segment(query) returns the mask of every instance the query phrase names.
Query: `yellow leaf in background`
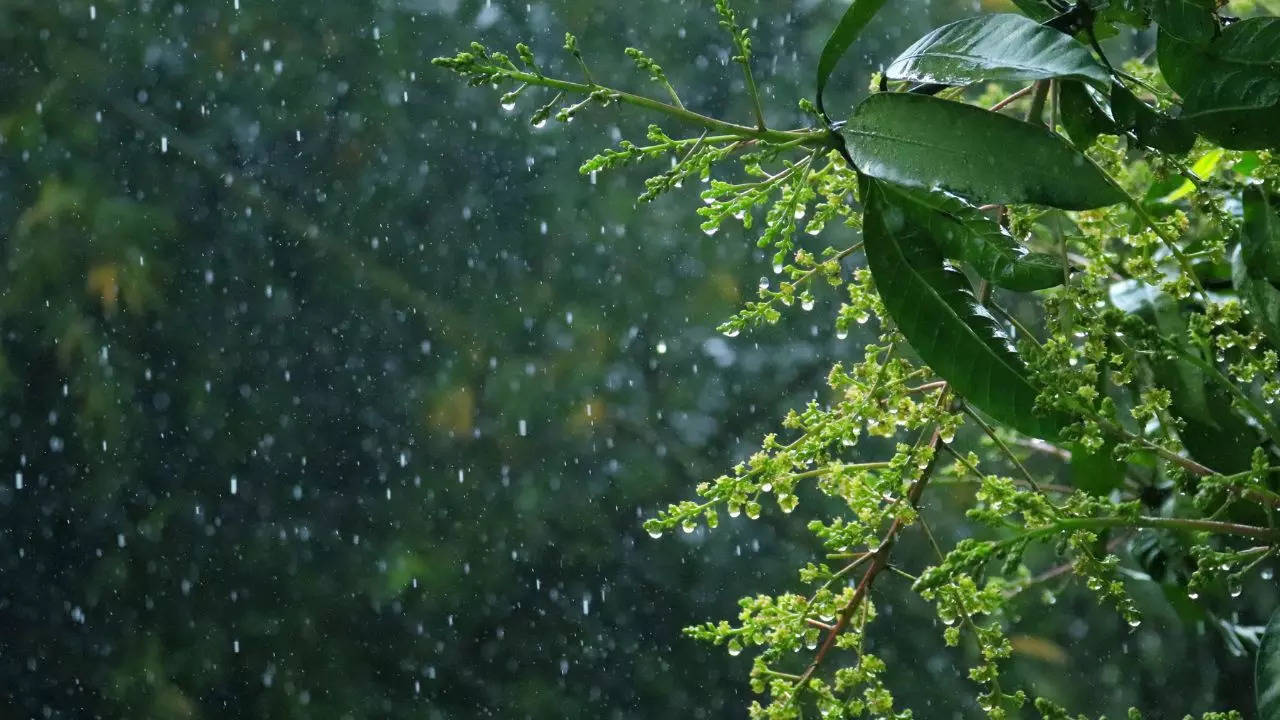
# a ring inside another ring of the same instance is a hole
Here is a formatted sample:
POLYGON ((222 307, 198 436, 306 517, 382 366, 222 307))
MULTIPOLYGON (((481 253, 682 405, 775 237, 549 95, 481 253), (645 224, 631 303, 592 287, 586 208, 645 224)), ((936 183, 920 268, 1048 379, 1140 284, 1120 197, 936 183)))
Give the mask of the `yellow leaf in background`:
POLYGON ((474 425, 475 401, 473 394, 469 387, 462 385, 443 392, 434 398, 427 411, 427 424, 434 431, 452 433, 455 437, 470 434, 474 425))
MULTIPOLYGON (((1215 148, 1197 160, 1191 169, 1192 173, 1202 180, 1208 179, 1216 169, 1225 152, 1222 148, 1215 148)), ((1192 193, 1195 188, 1191 180, 1185 180, 1179 187, 1159 200, 1164 203, 1172 203, 1192 193)))
POLYGON ((589 434, 603 416, 604 408, 604 402, 597 398, 591 398, 576 408, 567 418, 567 429, 576 434, 589 434))
POLYGON ((119 280, 119 269, 113 262, 92 267, 89 271, 86 286, 88 292, 99 299, 106 314, 110 315, 117 309, 120 291, 119 280))
POLYGON ((1067 654, 1062 647, 1047 638, 1040 636, 1018 634, 1010 636, 1009 640, 1015 653, 1027 656, 1053 664, 1064 665, 1069 659, 1067 654))

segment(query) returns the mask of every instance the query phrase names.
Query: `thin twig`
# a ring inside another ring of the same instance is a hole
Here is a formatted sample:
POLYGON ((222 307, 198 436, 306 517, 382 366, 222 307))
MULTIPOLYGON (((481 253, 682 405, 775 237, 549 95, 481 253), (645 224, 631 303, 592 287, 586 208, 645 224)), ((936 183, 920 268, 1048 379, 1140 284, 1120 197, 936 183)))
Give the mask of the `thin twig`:
MULTIPOLYGON (((845 628, 868 593, 877 576, 888 567, 890 554, 899 534, 907 526, 900 517, 896 517, 879 545, 870 555, 871 563, 858 584, 853 595, 841 611, 834 626, 829 631, 811 663, 794 685, 792 698, 796 697, 814 675, 835 644, 836 639, 845 628)), ((918 507, 921 496, 937 464, 939 455, 937 451, 941 441, 939 432, 935 428, 927 445, 934 451, 928 464, 908 490, 907 499, 912 508, 918 507)))
POLYGON ((999 111, 1031 92, 1035 86, 1031 84, 1011 94, 1002 100, 990 107, 989 110, 993 112, 999 111))

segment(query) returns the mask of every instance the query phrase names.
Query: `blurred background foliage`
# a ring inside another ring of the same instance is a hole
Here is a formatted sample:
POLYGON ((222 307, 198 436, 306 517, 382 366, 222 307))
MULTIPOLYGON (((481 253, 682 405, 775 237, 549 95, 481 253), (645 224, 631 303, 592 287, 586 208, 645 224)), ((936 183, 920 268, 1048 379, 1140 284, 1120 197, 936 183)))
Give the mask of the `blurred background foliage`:
MULTIPOLYGON (((0 424, 0 697, 5 717, 547 718, 743 717, 746 662, 680 637, 681 626, 731 614, 739 595, 796 587, 795 569, 820 550, 797 517, 774 514, 656 543, 640 530, 640 518, 744 457, 785 411, 814 396, 832 362, 857 356, 866 337, 834 338, 831 294, 772 329, 730 340, 714 332, 769 270, 748 233, 700 234, 693 191, 636 210, 640 174, 578 177, 579 161, 621 137, 639 138, 651 118, 592 110, 569 126, 530 127, 531 104, 512 114, 428 62, 477 38, 496 48, 526 40, 555 68, 564 30, 576 32, 596 74, 625 87, 647 87, 620 49, 639 45, 661 62, 687 102, 710 115, 748 117, 709 2, 684 1, 294 0, 4 0, 0 15, 0 424)), ((1249 659, 1233 655, 1218 629, 1275 601, 1267 588, 1220 602, 1221 615, 1182 616, 1149 591, 1149 621, 1136 631, 1083 595, 1052 584, 1054 609, 1031 603, 1017 632, 1016 676, 1082 711, 1115 713, 1135 702, 1162 718, 1201 707, 1247 707, 1249 659)), ((882 656, 918 670, 891 683, 924 719, 972 716, 964 653, 944 649, 930 608, 900 602, 908 594, 880 597, 882 656)), ((809 89, 816 52, 844 5, 807 0, 785 5, 739 1, 740 14, 760 17, 755 40, 758 70, 774 124, 802 122, 794 102, 809 89)), ((887 7, 837 74, 827 106, 849 106, 868 84, 871 70, 936 24, 1002 3, 907 0, 887 7)), ((810 248, 849 243, 819 236, 810 248)), ((938 523, 955 514, 937 502, 938 523)))

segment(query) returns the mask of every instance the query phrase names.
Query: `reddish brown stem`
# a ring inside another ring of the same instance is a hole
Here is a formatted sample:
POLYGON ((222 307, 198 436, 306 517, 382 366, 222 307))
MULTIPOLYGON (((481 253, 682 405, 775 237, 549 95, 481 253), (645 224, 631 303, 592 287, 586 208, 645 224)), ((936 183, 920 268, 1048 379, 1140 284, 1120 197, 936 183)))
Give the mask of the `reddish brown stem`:
MULTIPOLYGON (((888 567, 892 548, 905 525, 900 518, 895 518, 878 547, 872 552, 870 564, 856 587, 854 594, 842 609, 835 623, 827 633, 813 660, 794 685, 794 693, 798 694, 808 683, 832 649, 838 636, 844 631, 859 606, 865 598, 878 575, 888 567)), ((940 453, 937 452, 941 444, 939 432, 935 429, 927 446, 934 452, 928 465, 910 487, 907 494, 907 499, 912 508, 918 507, 920 499, 931 475, 937 464, 940 453)))

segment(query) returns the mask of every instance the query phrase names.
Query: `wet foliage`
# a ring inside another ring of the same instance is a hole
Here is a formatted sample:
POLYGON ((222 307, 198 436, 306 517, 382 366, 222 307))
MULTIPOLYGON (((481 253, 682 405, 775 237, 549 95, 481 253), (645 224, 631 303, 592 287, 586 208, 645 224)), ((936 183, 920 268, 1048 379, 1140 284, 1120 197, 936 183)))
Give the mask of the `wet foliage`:
MULTIPOLYGON (((867 540, 849 526, 806 529, 813 517, 843 513, 841 502, 796 481, 784 514, 766 497, 720 507, 716 532, 681 516, 654 542, 643 522, 754 454, 794 409, 787 441, 830 409, 829 382, 848 391, 864 379, 863 347, 879 344, 881 304, 860 243, 862 206, 848 201, 855 176, 836 155, 757 146, 726 153, 714 134, 648 112, 621 112, 610 93, 575 96, 469 88, 430 62, 479 40, 520 62, 519 42, 548 77, 580 73, 579 55, 596 80, 751 128, 757 115, 741 69, 749 64, 766 121, 825 138, 826 121, 795 103, 806 94, 844 4, 684 3, 224 0, 11 0, 0 4, 0 273, 0 517, 0 704, 6 717, 202 718, 743 717, 754 698, 750 677, 755 649, 701 620, 771 612, 776 595, 829 580, 825 543, 867 540), (748 156, 769 176, 793 167, 763 193, 760 175, 719 176, 719 168, 748 156)), ((1013 686, 1092 715, 1140 705, 1152 718, 1217 708, 1252 711, 1254 660, 1275 595, 1268 557, 1235 585, 1210 577, 1195 602, 1152 580, 1190 567, 1178 535, 1146 533, 1097 539, 1123 557, 1125 595, 1144 619, 1137 629, 1064 572, 1002 603, 1009 651, 1000 668, 1013 686)), ((1111 136, 1114 115, 1093 86, 1080 89, 1102 109, 1093 154, 1164 222, 1192 218, 1187 234, 1212 239, 1218 223, 1269 228, 1236 176, 1274 180, 1273 156, 1216 136, 1215 88, 1204 88, 1199 145, 1181 160, 1224 200, 1111 136)), ((891 571, 876 588, 874 620, 859 637, 887 669, 867 675, 927 719, 975 715, 974 643, 947 649, 944 620, 891 571)), ((882 4, 825 82, 824 109, 842 120, 899 53, 933 29, 991 7, 938 1, 882 4)), ((1009 227, 984 222, 971 202, 947 199, 956 257, 991 279, 1044 285, 1063 216, 1014 207, 1009 227), (1021 252, 1028 231, 1050 261, 1021 252)), ((1200 23, 1166 37, 1098 29, 1117 58, 1158 52, 1128 71, 1163 90, 1149 68, 1187 43, 1211 62, 1239 65, 1239 53, 1200 23)), ((964 515, 978 485, 948 469, 920 508, 947 547, 975 534, 964 515)), ((839 470, 822 464, 824 487, 911 478, 915 464, 871 472, 896 446, 870 429, 839 470)), ((1158 367, 1175 393, 1152 413, 1186 420, 1225 401, 1175 358, 1158 367)), ((1266 300, 1265 264, 1245 259, 1233 285, 1230 240, 1206 267, 1206 288, 1266 300)), ((1148 279, 1168 262, 1141 228, 1119 234, 1104 214, 1087 226, 1141 248, 1123 272, 1148 279)), ((1176 336, 1183 314, 1144 285, 1112 293, 1176 336)), ((923 533, 911 531, 897 545, 894 565, 913 573, 937 560, 923 533)), ((1238 460, 1238 424, 1205 423, 1204 450, 1238 460)), ((981 433, 967 418, 953 442, 994 475, 981 433)), ((1167 499, 1162 464, 1140 474, 1144 496, 1167 499)), ((1025 451, 1028 470, 1067 483, 1046 453, 1025 451)), ((919 402, 900 409, 914 423, 955 417, 919 402)), ((1169 97, 1133 83, 1138 102, 1164 113, 1169 97)), ((1053 547, 1034 546, 1028 567, 1057 568, 1053 547)), ((1144 138, 1161 124, 1138 112, 1124 129, 1144 138)), ((973 88, 986 107, 1017 87, 973 88)), ((883 367, 904 377, 924 366, 896 360, 883 367)), ((1032 303, 1008 302, 1031 323, 1032 303)))

